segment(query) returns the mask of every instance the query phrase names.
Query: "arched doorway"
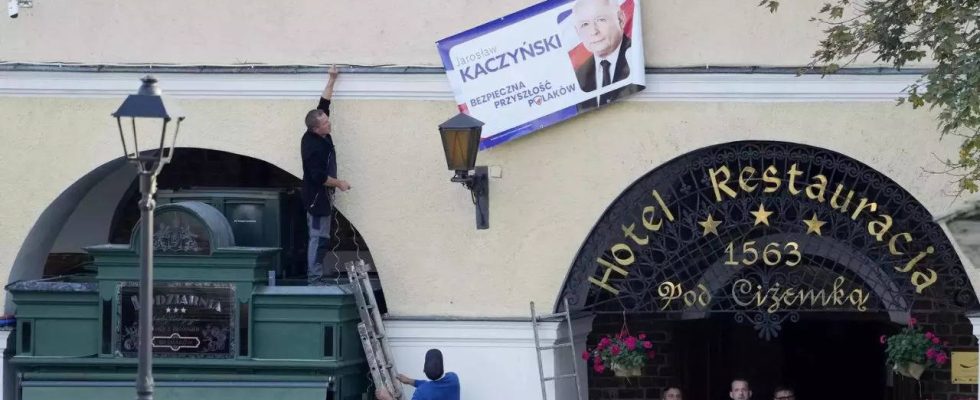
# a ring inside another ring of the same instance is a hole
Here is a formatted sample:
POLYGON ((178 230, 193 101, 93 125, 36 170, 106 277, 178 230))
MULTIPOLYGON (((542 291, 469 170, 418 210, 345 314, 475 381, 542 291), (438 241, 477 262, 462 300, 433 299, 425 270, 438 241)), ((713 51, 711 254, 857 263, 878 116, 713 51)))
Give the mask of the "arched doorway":
MULTIPOLYGON (((649 362, 642 377, 626 390, 607 373, 590 372, 590 389, 597 398, 652 398, 667 385, 682 385, 693 398, 728 398, 728 382, 735 377, 747 377, 756 389, 756 398, 769 398, 775 384, 796 385, 799 398, 907 398, 912 387, 886 370, 879 335, 895 332, 912 318, 946 338, 954 349, 977 351, 965 313, 977 307, 976 295, 952 245, 926 209, 904 189, 877 171, 842 154, 808 146, 781 142, 737 142, 713 146, 681 156, 651 171, 628 187, 606 210, 577 254, 560 295, 575 311, 596 313, 590 338, 617 333, 625 322, 633 332, 650 331, 660 355, 649 362)), ((948 366, 922 378, 924 393, 948 396, 976 392, 972 386, 950 384, 948 366)))

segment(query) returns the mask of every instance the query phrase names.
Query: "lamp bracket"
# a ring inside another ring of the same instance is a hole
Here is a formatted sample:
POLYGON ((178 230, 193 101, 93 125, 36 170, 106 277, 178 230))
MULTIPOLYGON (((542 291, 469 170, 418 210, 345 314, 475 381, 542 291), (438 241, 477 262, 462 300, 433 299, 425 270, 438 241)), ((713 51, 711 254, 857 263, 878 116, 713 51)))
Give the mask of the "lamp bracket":
POLYGON ((470 191, 473 204, 475 205, 477 229, 489 229, 489 170, 487 166, 476 166, 472 174, 468 171, 464 170, 457 170, 455 176, 451 178, 451 182, 460 183, 470 191))

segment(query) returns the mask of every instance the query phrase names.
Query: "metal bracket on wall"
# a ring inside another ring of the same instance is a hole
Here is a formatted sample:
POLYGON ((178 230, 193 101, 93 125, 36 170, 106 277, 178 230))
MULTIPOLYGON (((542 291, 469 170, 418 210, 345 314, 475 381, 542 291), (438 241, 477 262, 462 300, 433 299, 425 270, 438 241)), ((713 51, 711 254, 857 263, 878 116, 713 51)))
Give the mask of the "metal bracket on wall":
POLYGON ((33 6, 33 0, 17 0, 19 7, 24 8, 32 8, 33 6))

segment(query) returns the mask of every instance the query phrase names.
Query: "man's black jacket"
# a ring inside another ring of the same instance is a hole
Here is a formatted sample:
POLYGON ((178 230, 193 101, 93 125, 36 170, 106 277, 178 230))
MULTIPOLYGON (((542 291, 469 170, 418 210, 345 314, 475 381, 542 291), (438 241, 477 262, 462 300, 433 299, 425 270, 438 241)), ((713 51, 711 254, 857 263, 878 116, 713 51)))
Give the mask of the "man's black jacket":
MULTIPOLYGON (((302 193, 305 210, 315 216, 324 216, 329 215, 332 209, 332 201, 333 188, 327 188, 324 184, 329 177, 337 178, 337 166, 335 149, 330 135, 322 137, 308 130, 303 136, 301 142, 301 153, 303 169, 303 187, 302 193)), ((329 116, 329 109, 330 101, 321 98, 318 108, 322 110, 329 116)))

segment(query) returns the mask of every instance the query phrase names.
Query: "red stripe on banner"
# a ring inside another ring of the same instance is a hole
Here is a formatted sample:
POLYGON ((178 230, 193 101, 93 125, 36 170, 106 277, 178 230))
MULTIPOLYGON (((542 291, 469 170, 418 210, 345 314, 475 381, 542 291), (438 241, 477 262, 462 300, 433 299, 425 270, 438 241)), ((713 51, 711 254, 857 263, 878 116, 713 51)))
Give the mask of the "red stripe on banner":
POLYGON ((569 56, 572 62, 574 68, 577 68, 583 64, 588 58, 592 56, 592 53, 587 50, 581 43, 576 46, 569 52, 569 56))
POLYGON ((632 31, 634 8, 634 0, 627 0, 620 6, 625 15, 626 23, 624 28, 624 32, 626 36, 632 38, 632 31))

